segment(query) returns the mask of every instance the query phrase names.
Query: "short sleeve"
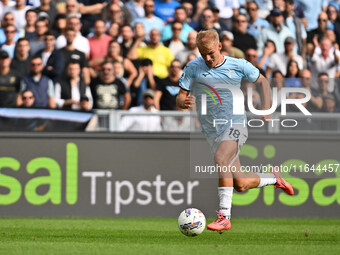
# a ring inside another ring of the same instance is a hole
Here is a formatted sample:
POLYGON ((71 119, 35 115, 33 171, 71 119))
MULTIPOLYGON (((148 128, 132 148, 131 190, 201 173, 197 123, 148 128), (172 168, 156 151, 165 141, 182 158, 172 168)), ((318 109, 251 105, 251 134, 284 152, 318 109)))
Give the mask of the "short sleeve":
POLYGON ((191 82, 193 77, 194 77, 194 69, 192 65, 188 64, 189 65, 186 65, 180 78, 179 82, 179 86, 183 89, 187 91, 190 91, 191 82))
POLYGON ((260 75, 259 69, 255 67, 249 62, 245 60, 243 60, 244 62, 244 67, 243 69, 244 77, 249 80, 248 81, 252 82, 256 82, 258 79, 260 75))
POLYGON ((123 95, 128 92, 125 87, 125 86, 122 81, 118 78, 115 78, 117 79, 113 82, 116 83, 118 87, 118 91, 120 95, 123 95))
POLYGON ((163 79, 161 79, 155 76, 156 78, 155 77, 156 86, 156 90, 163 92, 164 85, 163 83, 163 79))
POLYGON ((54 96, 54 91, 55 93, 54 89, 54 85, 53 81, 49 79, 48 82, 48 92, 47 90, 48 96, 49 98, 53 98, 54 96))
POLYGON ((88 61, 85 55, 86 54, 82 54, 81 61, 82 68, 87 67, 89 67, 88 61))

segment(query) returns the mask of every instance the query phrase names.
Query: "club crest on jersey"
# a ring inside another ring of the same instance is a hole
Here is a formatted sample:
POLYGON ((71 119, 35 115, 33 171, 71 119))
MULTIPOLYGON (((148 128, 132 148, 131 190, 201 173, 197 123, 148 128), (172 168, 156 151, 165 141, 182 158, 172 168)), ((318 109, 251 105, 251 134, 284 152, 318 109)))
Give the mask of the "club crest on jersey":
POLYGON ((231 74, 235 71, 233 70, 227 70, 225 71, 229 77, 230 78, 231 78, 231 74))

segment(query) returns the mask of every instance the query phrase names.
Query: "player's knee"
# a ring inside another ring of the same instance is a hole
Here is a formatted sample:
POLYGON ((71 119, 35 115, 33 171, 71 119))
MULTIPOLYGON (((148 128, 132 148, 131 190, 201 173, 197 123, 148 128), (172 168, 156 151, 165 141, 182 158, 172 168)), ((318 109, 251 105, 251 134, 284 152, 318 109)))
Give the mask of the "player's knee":
POLYGON ((224 156, 220 153, 215 153, 214 158, 214 162, 219 165, 224 165, 225 162, 223 161, 225 161, 224 156))
POLYGON ((227 157, 224 153, 218 152, 214 154, 214 160, 215 164, 217 164, 221 166, 225 166, 229 164, 230 160, 229 157, 227 157))
POLYGON ((237 154, 237 149, 236 151, 232 150, 224 150, 221 149, 217 150, 214 156, 214 160, 216 164, 223 166, 226 166, 230 164, 232 160, 237 154))
POLYGON ((243 192, 247 190, 248 189, 247 186, 247 182, 243 180, 234 180, 234 189, 239 192, 243 192))

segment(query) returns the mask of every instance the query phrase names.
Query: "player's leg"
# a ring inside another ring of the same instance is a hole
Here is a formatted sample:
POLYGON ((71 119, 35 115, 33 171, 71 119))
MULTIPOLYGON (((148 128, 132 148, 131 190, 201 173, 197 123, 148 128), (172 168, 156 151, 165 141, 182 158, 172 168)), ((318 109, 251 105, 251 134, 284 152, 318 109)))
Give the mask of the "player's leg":
POLYGON ((241 164, 239 158, 240 157, 237 157, 234 162, 233 166, 235 171, 233 173, 233 179, 234 187, 238 192, 242 192, 247 190, 253 188, 257 187, 260 183, 260 179, 258 175, 254 173, 252 173, 244 174, 241 170, 241 164))
POLYGON ((226 230, 230 229, 231 225, 230 223, 231 211, 232 198, 234 186, 233 181, 233 177, 230 166, 233 162, 238 153, 238 149, 237 142, 232 140, 223 141, 219 144, 217 149, 214 155, 214 161, 216 166, 219 166, 219 180, 218 189, 219 209, 218 216, 216 220, 208 225, 207 228, 211 230, 219 231, 226 230))
POLYGON ((232 165, 235 158, 237 156, 238 150, 237 142, 232 140, 222 141, 219 146, 214 156, 215 165, 217 165, 220 167, 219 176, 218 190, 219 204, 219 212, 224 216, 230 220, 231 214, 231 209, 232 197, 234 186, 233 179, 233 175, 231 171, 232 167, 228 167, 232 165))
MULTIPOLYGON (((269 185, 275 185, 276 188, 280 188, 286 193, 293 196, 294 192, 292 186, 286 181, 282 178, 280 172, 276 170, 275 172, 272 168, 270 173, 253 173, 255 172, 246 173, 242 172, 241 165, 237 154, 234 163, 233 161, 234 171, 232 171, 234 188, 240 192, 253 188, 257 188, 269 185)), ((246 142, 248 134, 246 127, 240 126, 235 126, 227 133, 225 133, 221 139, 228 139, 237 138, 238 152, 240 151, 242 146, 246 142)))
POLYGON ((269 185, 275 185, 274 188, 280 188, 289 195, 293 195, 294 191, 290 183, 289 183, 282 178, 279 169, 271 169, 270 173, 246 173, 242 172, 240 162, 238 157, 235 161, 236 170, 233 174, 233 179, 234 187, 237 191, 242 192, 252 188, 258 188, 269 185))

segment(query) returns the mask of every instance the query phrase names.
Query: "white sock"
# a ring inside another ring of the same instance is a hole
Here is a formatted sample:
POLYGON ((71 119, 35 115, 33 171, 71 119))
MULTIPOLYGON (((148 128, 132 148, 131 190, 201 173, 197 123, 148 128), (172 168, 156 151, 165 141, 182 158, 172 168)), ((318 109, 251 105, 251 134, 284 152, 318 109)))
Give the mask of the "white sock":
POLYGON ((273 185, 277 183, 275 175, 271 173, 257 173, 257 174, 260 178, 260 182, 258 186, 256 187, 261 187, 269 185, 273 185))
POLYGON ((223 215, 228 219, 230 219, 231 215, 232 198, 233 192, 234 187, 218 187, 219 203, 219 212, 223 215))

